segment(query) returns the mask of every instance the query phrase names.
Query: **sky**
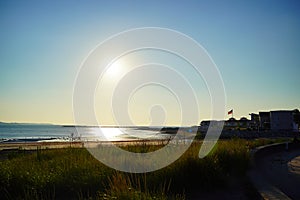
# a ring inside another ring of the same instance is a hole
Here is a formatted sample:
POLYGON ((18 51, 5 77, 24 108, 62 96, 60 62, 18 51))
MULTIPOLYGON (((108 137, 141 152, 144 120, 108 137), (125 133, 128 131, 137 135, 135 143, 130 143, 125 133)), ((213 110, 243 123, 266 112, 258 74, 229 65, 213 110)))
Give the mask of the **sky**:
MULTIPOLYGON (((113 1, 37 1, 5 0, 0 2, 0 122, 20 122, 66 124, 74 124, 73 109, 72 105, 73 90, 77 75, 85 58, 102 41, 120 32, 135 28, 148 27, 159 27, 176 30, 191 37, 204 47, 218 68, 223 80, 226 93, 226 111, 233 109, 235 118, 248 117, 249 113, 268 110, 293 109, 300 107, 299 77, 300 73, 300 1, 280 0, 268 1, 264 0, 244 1, 233 0, 223 1, 113 1)), ((180 125, 181 110, 178 102, 172 92, 150 85, 135 93, 129 100, 128 111, 135 125, 155 125, 163 120, 166 125, 180 125)), ((211 119, 210 97, 203 80, 195 78, 184 62, 164 53, 143 51, 128 56, 125 65, 129 66, 141 59, 145 63, 152 59, 156 62, 167 63, 177 69, 183 69, 181 73, 190 81, 199 102, 199 120, 211 119)), ((95 112, 102 126, 116 124, 108 106, 102 106, 101 94, 95 96, 95 112)), ((134 76, 132 75, 119 81, 132 81, 134 76)), ((177 82, 174 87, 181 89, 181 85, 177 82)), ((149 76, 141 71, 139 76, 149 76)), ((230 117, 225 112, 224 119, 230 117)), ((185 110, 195 109, 191 106, 185 110)))

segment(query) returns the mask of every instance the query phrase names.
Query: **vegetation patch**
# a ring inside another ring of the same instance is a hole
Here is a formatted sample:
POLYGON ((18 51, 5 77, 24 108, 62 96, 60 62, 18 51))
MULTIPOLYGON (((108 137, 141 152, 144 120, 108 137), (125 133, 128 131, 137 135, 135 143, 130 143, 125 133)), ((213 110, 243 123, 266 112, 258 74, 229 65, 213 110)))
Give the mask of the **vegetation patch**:
MULTIPOLYGON (((203 159, 199 159, 198 155, 201 145, 201 141, 195 141, 187 151, 176 161, 170 165, 160 170, 149 173, 137 174, 133 174, 117 171, 106 166, 94 158, 86 149, 82 148, 48 149, 38 149, 29 153, 23 150, 15 151, 5 159, 0 161, 0 191, 4 199, 62 199, 66 198, 77 199, 185 199, 185 195, 194 191, 204 192, 217 190, 221 188, 226 188, 232 177, 244 178, 249 165, 250 155, 250 149, 260 145, 268 144, 276 141, 266 140, 252 140, 232 139, 218 142, 213 151, 203 159)), ((133 145, 123 148, 135 152, 140 152, 155 151, 160 146, 154 145, 145 145, 133 145)))

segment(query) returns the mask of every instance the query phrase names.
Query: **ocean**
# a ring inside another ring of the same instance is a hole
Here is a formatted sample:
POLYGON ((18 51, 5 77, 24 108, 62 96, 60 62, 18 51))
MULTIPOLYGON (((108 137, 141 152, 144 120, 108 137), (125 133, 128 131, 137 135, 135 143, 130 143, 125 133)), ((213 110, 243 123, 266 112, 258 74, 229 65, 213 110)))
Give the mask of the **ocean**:
POLYGON ((150 127, 152 128, 142 127, 119 128, 113 127, 103 127, 81 126, 77 127, 71 126, 54 125, 42 124, 27 124, 5 123, 0 123, 0 143, 17 142, 38 142, 71 141, 69 140, 78 141, 123 141, 143 139, 166 139, 170 138, 173 134, 169 134, 161 131, 161 127, 150 127))

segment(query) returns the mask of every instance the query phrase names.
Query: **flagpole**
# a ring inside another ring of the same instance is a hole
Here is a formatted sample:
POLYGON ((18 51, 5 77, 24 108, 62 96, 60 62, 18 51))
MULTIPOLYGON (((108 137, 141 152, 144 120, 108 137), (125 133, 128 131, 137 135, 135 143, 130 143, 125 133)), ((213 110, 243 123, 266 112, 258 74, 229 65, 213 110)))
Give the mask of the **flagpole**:
POLYGON ((228 113, 228 115, 232 114, 231 115, 233 119, 233 109, 231 109, 228 113))

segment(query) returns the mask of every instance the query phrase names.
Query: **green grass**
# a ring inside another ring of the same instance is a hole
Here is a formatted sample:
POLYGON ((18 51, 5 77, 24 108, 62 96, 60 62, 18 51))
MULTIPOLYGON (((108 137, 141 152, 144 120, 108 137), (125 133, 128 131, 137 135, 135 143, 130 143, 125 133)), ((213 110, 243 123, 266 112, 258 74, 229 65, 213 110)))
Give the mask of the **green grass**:
MULTIPOLYGON (((249 164, 250 155, 249 148, 268 143, 267 141, 249 141, 238 139, 231 139, 233 140, 219 141, 211 153, 203 159, 198 159, 198 154, 201 144, 199 141, 194 142, 188 150, 177 161, 162 169, 154 172, 141 174, 133 174, 116 171, 106 166, 98 161, 84 148, 72 148, 48 150, 38 150, 30 154, 23 151, 10 155, 7 159, 0 161, 0 190, 1 194, 4 199, 63 199, 67 197, 73 199, 184 199, 186 193, 194 191, 213 191, 219 188, 226 188, 228 180, 232 177, 244 177, 249 164)), ((144 152, 153 151, 162 146, 148 145, 135 145, 122 148, 135 152, 144 152)))

